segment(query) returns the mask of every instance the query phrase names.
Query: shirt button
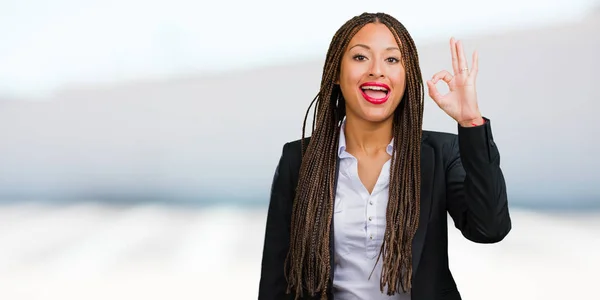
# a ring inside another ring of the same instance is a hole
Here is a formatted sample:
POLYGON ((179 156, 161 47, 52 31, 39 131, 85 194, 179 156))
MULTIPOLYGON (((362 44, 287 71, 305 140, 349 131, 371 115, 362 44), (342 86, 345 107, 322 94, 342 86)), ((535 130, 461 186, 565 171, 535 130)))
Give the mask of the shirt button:
POLYGON ((371 234, 369 238, 372 240, 373 239, 373 235, 371 234))
POLYGON ((370 215, 368 218, 369 221, 372 221, 372 217, 370 215))
POLYGON ((370 203, 368 204, 373 205, 373 201, 372 200, 368 202, 370 203))

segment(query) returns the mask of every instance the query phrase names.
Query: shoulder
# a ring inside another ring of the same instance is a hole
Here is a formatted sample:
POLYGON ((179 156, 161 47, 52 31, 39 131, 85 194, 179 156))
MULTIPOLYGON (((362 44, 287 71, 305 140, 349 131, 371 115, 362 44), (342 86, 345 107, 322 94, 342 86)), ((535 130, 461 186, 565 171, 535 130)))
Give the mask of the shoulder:
MULTIPOLYGON (((452 145, 457 142, 458 138, 457 134, 439 131, 423 130, 422 133, 422 144, 430 146, 436 148, 442 147, 448 145, 452 145)), ((284 146, 284 151, 286 156, 295 156, 300 157, 302 148, 302 139, 297 139, 286 142, 284 146)), ((306 148, 310 142, 311 137, 304 137, 304 148, 306 148)))
POLYGON ((453 133, 443 132, 438 131, 422 130, 422 143, 426 145, 430 146, 434 148, 443 148, 448 145, 452 146, 456 143, 458 139, 458 135, 453 133))
POLYGON ((434 157, 439 158, 442 166, 447 166, 449 162, 453 161, 460 157, 460 154, 458 146, 458 135, 453 133, 434 131, 423 130, 422 137, 422 155, 428 152, 433 154, 434 157), (429 147, 431 149, 426 149, 425 147, 429 147))
MULTIPOLYGON (((449 146, 454 147, 458 140, 458 135, 453 133, 444 132, 427 130, 422 130, 422 144, 429 146, 435 149, 441 149, 445 148, 449 146)), ((302 139, 297 139, 286 142, 284 146, 284 154, 287 158, 292 159, 296 158, 300 159, 302 151, 302 139)), ((306 148, 310 142, 311 137, 305 137, 304 140, 304 148, 306 148)))
POLYGON ((284 145, 284 151, 288 151, 288 155, 301 155, 302 146, 302 142, 305 142, 304 143, 304 148, 306 149, 311 139, 310 137, 305 137, 304 140, 300 139, 289 141, 284 145))
MULTIPOLYGON (((445 161, 455 156, 458 155, 458 135, 453 133, 427 130, 422 130, 422 146, 432 148, 433 152, 439 154, 445 161)), ((304 137, 304 146, 301 139, 292 140, 285 143, 283 147, 282 160, 286 162, 291 169, 297 172, 300 168, 302 157, 302 147, 306 148, 310 142, 311 138, 309 137, 304 137)))
POLYGON ((305 150, 310 141, 310 137, 306 137, 304 140, 304 146, 301 139, 293 140, 286 142, 283 146, 281 160, 287 164, 293 170, 299 170, 301 164, 302 156, 302 146, 305 150))

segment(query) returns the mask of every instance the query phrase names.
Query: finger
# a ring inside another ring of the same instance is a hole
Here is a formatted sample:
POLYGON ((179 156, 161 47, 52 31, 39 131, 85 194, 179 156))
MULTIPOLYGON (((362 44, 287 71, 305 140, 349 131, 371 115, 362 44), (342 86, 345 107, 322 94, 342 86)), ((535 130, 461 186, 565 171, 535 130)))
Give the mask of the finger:
POLYGON ((462 41, 459 41, 455 44, 457 45, 456 49, 458 57, 459 74, 460 73, 467 71, 468 73, 468 64, 464 54, 464 51, 462 41))
POLYGON ((428 92, 429 95, 439 107, 441 104, 441 102, 442 96, 437 89, 437 88, 435 84, 432 80, 427 80, 428 92))
POLYGON ((448 84, 453 80, 454 76, 449 72, 445 70, 443 70, 434 74, 431 80, 435 85, 440 79, 442 80, 448 84))
POLYGON ((452 59, 452 65, 454 74, 458 74, 459 70, 458 59, 456 48, 456 41, 453 36, 450 40, 450 44, 452 59))
POLYGON ((476 51, 474 51, 473 56, 472 68, 469 76, 472 76, 475 81, 478 71, 478 52, 476 51))

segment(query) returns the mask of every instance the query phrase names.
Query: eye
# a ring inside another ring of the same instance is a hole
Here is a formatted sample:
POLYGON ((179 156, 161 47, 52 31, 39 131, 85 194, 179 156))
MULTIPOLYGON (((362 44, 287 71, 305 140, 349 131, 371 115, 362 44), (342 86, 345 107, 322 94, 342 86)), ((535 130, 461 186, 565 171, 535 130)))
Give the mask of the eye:
POLYGON ((355 60, 362 61, 367 59, 364 55, 358 54, 357 54, 353 56, 354 61, 355 60))
POLYGON ((395 63, 399 62, 399 59, 394 57, 390 57, 385 60, 388 61, 390 63, 395 63))

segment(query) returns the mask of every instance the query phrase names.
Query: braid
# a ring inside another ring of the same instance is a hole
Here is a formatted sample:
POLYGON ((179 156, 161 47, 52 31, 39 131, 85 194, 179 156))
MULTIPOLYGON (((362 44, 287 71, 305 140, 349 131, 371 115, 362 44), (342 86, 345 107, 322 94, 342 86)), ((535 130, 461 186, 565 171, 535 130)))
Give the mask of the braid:
POLYGON ((289 253, 286 258, 286 275, 288 283, 287 293, 294 291, 297 300, 307 291, 311 297, 320 292, 322 299, 326 299, 328 286, 331 276, 329 240, 334 201, 338 142, 340 131, 340 122, 345 115, 345 102, 339 86, 333 82, 338 78, 343 55, 352 37, 366 24, 378 22, 387 26, 393 34, 401 50, 402 58, 406 71, 407 85, 403 98, 394 114, 393 123, 394 149, 390 171, 389 198, 386 215, 386 229, 378 260, 384 258, 380 286, 382 292, 387 284, 389 296, 401 289, 405 292, 411 288, 412 274, 412 240, 419 223, 420 185, 420 160, 424 91, 416 47, 413 40, 403 25, 391 16, 382 13, 372 14, 364 13, 349 20, 335 33, 328 50, 323 70, 320 90, 311 103, 306 113, 302 130, 302 160, 292 212, 289 253), (311 108, 316 102, 310 143, 305 146, 306 121, 311 108))

